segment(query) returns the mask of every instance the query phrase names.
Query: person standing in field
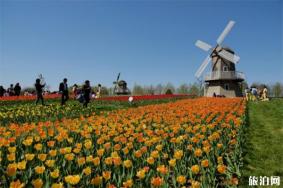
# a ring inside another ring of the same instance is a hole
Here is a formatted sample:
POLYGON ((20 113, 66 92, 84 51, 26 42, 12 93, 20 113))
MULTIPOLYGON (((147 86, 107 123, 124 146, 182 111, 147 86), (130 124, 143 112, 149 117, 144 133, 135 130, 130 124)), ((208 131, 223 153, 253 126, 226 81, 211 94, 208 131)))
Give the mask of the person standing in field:
POLYGON ((98 88, 96 94, 96 98, 100 98, 101 96, 101 84, 98 84, 98 88))
POLYGON ((72 88, 73 96, 74 94, 74 99, 76 99, 78 94, 78 85, 76 84, 74 84, 72 88))
POLYGON ((246 101, 249 101, 250 97, 250 91, 249 87, 246 87, 245 91, 245 95, 246 101))
POLYGON ((43 88, 45 87, 45 83, 43 86, 40 82, 40 79, 36 79, 35 87, 36 91, 37 98, 36 102, 36 106, 38 103, 40 99, 42 104, 43 105, 44 105, 43 92, 43 88))
POLYGON ((256 101, 257 100, 258 92, 257 88, 256 87, 252 87, 252 101, 256 101))
POLYGON ((5 90, 3 86, 0 86, 0 97, 3 97, 5 93, 5 90))
POLYGON ((14 88, 15 96, 20 96, 21 91, 21 87, 19 83, 16 83, 15 87, 14 88))
POLYGON ((14 96, 14 88, 13 84, 11 84, 7 91, 9 95, 10 96, 14 96))
POLYGON ((268 91, 266 86, 264 84, 263 95, 262 100, 264 101, 268 101, 269 100, 268 97, 268 91))
POLYGON ((63 82, 60 83, 59 87, 59 91, 61 94, 61 105, 64 105, 69 98, 69 95, 67 82, 67 78, 65 78, 64 77, 63 82))
POLYGON ((90 101, 91 90, 90 81, 88 80, 86 80, 85 83, 82 88, 82 92, 84 97, 84 101, 83 106, 86 107, 87 107, 87 106, 90 101))

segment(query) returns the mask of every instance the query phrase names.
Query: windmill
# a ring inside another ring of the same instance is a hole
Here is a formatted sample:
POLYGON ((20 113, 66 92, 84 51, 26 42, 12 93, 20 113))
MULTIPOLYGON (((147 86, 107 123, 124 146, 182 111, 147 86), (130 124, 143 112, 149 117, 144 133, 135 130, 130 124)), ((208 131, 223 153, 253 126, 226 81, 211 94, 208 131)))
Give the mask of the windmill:
POLYGON ((201 79, 202 74, 211 61, 211 72, 204 76, 204 81, 205 85, 204 96, 215 96, 235 97, 242 96, 241 85, 245 78, 244 73, 236 71, 235 65, 240 61, 240 57, 235 54, 233 50, 227 47, 223 47, 222 44, 225 38, 231 30, 235 23, 234 21, 229 21, 226 27, 218 38, 216 46, 214 48, 210 45, 202 41, 198 40, 196 41, 195 45, 205 51, 209 53, 195 74, 197 79, 201 79))
POLYGON ((120 76, 120 72, 117 77, 116 81, 113 82, 114 86, 114 93, 117 95, 126 95, 130 94, 130 90, 127 87, 127 82, 123 80, 119 80, 120 76))

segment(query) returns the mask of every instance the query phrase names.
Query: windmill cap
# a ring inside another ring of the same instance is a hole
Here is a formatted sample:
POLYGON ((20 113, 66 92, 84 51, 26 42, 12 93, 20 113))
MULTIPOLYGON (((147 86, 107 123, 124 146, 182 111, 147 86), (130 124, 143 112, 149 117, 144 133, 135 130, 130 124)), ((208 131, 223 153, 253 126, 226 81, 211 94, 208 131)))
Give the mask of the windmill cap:
POLYGON ((235 53, 231 48, 227 46, 223 46, 222 48, 227 51, 233 54, 235 54, 235 53))

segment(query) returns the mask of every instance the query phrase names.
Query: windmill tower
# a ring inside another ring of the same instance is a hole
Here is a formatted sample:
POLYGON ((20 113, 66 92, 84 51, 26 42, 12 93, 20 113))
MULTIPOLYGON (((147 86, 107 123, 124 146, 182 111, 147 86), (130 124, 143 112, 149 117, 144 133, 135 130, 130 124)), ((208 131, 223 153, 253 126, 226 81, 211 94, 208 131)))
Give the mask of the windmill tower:
POLYGON ((214 94, 218 96, 233 97, 238 97, 242 96, 241 85, 245 78, 244 73, 236 71, 236 67, 235 65, 239 62, 240 57, 234 54, 236 53, 231 49, 227 47, 223 47, 222 43, 236 22, 230 21, 217 40, 217 45, 213 49, 212 46, 202 41, 198 40, 195 45, 205 51, 207 51, 210 53, 208 55, 201 65, 197 71, 195 75, 199 80, 203 72, 208 65, 211 60, 211 72, 204 76, 205 87, 204 94, 206 96, 214 96, 214 94))
POLYGON ((116 81, 113 82, 114 86, 114 93, 117 95, 129 95, 131 93, 127 86, 127 82, 123 80, 119 80, 120 76, 120 72, 117 77, 116 81))

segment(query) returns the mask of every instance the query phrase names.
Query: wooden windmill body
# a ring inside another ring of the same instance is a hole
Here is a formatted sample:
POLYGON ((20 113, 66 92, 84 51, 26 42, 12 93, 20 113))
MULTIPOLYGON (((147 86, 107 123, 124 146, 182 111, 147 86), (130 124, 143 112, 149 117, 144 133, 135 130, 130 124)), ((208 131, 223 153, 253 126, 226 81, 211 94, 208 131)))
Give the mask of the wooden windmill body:
POLYGON ((217 44, 215 48, 211 48, 213 47, 205 42, 198 40, 195 45, 205 51, 210 51, 210 52, 197 71, 195 76, 199 79, 207 66, 211 61, 211 72, 204 76, 204 81, 205 85, 204 90, 204 96, 213 96, 236 97, 242 97, 242 92, 241 85, 245 78, 244 73, 236 71, 236 65, 241 57, 235 55, 234 51, 226 47, 222 47, 222 43, 227 35, 230 31, 235 23, 234 21, 230 21, 217 40, 217 44))
POLYGON ((218 55, 219 52, 224 49, 232 54, 235 52, 228 48, 226 48, 216 47, 214 51, 212 52, 211 57, 212 64, 211 65, 211 72, 204 77, 205 84, 204 95, 207 96, 214 96, 237 97, 241 97, 242 95, 242 83, 244 80, 244 74, 241 72, 236 71, 236 67, 234 63, 218 55))

